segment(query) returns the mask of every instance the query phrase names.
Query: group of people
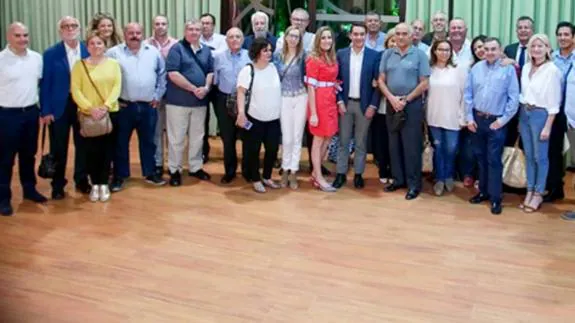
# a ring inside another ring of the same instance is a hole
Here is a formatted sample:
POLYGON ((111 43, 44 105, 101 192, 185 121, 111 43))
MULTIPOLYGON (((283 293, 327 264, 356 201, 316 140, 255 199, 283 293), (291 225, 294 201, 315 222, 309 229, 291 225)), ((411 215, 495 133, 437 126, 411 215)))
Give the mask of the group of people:
MULTIPOLYGON (((492 214, 502 213, 502 157, 504 145, 515 146, 519 139, 525 155, 527 184, 524 201, 518 206, 526 212, 535 212, 544 203, 563 198, 563 147, 565 134, 575 140, 575 87, 575 27, 569 22, 558 23, 556 34, 560 48, 553 51, 547 35, 534 33, 534 22, 529 16, 517 19, 518 42, 503 48, 498 38, 480 35, 468 41, 465 21, 457 17, 448 22, 444 13, 438 12, 432 18, 433 30, 426 34, 423 20, 399 24, 384 34, 378 13, 367 13, 364 23, 354 23, 349 33, 350 45, 336 51, 334 30, 324 25, 314 34, 306 31, 310 15, 301 7, 291 12, 291 25, 279 39, 269 32, 269 16, 259 11, 251 16, 253 35, 244 36, 240 28, 232 27, 224 35, 214 34, 215 17, 208 13, 186 23, 183 39, 170 38, 166 16, 154 17, 152 38, 144 39, 141 23, 126 24, 120 37, 113 16, 100 14, 93 18, 84 42, 80 41, 80 22, 75 17, 64 17, 57 23, 62 41, 45 51, 43 57, 28 48, 28 29, 21 23, 13 23, 8 30, 8 47, 0 53, 0 71, 7 76, 0 81, 0 209, 1 215, 12 215, 10 183, 15 154, 19 155, 20 177, 25 198, 42 204, 48 200, 35 189, 34 158, 37 149, 38 123, 49 126, 51 152, 57 165, 52 181, 52 199, 65 199, 65 174, 70 128, 74 137, 75 154, 74 177, 76 189, 88 195, 91 201, 109 201, 112 192, 121 191, 130 175, 130 136, 137 130, 142 174, 150 185, 164 185, 164 144, 167 140, 169 185, 178 187, 182 182, 184 148, 188 144, 188 175, 205 181, 212 178, 202 167, 208 156, 207 127, 211 103, 215 112, 224 151, 224 174, 220 182, 225 185, 235 180, 238 166, 237 139, 242 141, 241 173, 257 192, 286 187, 297 189, 303 139, 307 137, 314 188, 331 193, 346 185, 349 168, 353 164, 353 186, 359 190, 365 186, 363 175, 370 146, 386 193, 406 188, 406 200, 417 199, 422 189, 422 153, 426 136, 434 148, 433 159, 434 193, 439 196, 454 190, 457 177, 468 187, 478 184, 479 192, 469 200, 474 204, 489 201, 492 214), (328 182, 329 172, 322 166, 334 135, 338 138, 335 179, 328 182), (99 121, 107 118, 112 130, 100 136, 86 136, 83 120, 99 121), (271 175, 281 147, 281 180, 275 181, 271 175), (265 152, 260 173, 260 151, 263 143, 265 152), (353 162, 349 147, 353 139, 353 162)), ((565 220, 575 219, 575 213, 566 213, 565 220)))

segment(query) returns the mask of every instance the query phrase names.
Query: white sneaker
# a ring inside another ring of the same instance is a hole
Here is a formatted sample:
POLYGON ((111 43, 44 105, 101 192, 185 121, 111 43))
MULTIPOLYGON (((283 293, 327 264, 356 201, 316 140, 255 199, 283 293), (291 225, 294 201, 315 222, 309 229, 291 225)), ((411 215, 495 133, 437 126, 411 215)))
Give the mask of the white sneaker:
POLYGON ((100 201, 105 202, 109 200, 111 195, 108 185, 101 185, 100 188, 100 201))
POLYGON ((89 197, 90 201, 95 202, 97 202, 100 198, 100 186, 98 185, 92 185, 92 186, 89 197))

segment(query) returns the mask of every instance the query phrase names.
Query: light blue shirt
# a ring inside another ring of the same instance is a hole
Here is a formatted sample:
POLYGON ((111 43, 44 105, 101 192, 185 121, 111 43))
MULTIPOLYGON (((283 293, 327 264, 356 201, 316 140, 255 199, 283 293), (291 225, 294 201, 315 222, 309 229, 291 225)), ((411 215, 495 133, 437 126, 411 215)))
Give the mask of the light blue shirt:
POLYGON ((415 47, 425 52, 426 53, 430 50, 430 46, 429 46, 426 44, 420 41, 415 47))
POLYGON ((242 68, 251 62, 247 49, 240 49, 239 53, 232 54, 230 50, 226 50, 215 54, 214 59, 214 81, 217 85, 220 91, 226 94, 232 94, 236 89, 238 75, 242 68))
POLYGON ((505 125, 515 114, 518 109, 520 91, 516 71, 512 65, 504 66, 498 60, 491 64, 484 59, 473 66, 468 76, 465 88, 464 97, 466 108, 467 122, 474 122, 473 110, 497 116, 497 120, 501 126, 505 125))
POLYGON ((166 74, 165 63, 159 51, 154 47, 143 42, 139 51, 135 54, 128 48, 126 44, 120 44, 109 49, 106 53, 106 55, 117 60, 119 62, 122 72, 122 88, 120 98, 127 101, 139 101, 150 102, 154 100, 159 101, 161 100, 166 91, 166 74))
POLYGON ((569 67, 572 62, 575 62, 575 50, 566 57, 562 56, 559 49, 558 49, 554 51, 553 50, 552 56, 554 63, 561 71, 564 78, 566 73, 569 67))
POLYGON ((375 40, 375 44, 370 38, 369 32, 366 36, 365 45, 365 46, 376 51, 381 52, 385 49, 384 47, 386 36, 387 35, 383 32, 379 32, 377 37, 375 40))
MULTIPOLYGON (((568 123, 571 128, 575 128, 575 63, 573 63, 573 66, 567 76, 566 86, 567 86, 565 94, 565 105, 564 110, 567 117, 568 123)), ((567 66, 567 70, 564 72, 567 72, 568 68, 567 66)), ((575 143, 571 143, 573 146, 575 143)))

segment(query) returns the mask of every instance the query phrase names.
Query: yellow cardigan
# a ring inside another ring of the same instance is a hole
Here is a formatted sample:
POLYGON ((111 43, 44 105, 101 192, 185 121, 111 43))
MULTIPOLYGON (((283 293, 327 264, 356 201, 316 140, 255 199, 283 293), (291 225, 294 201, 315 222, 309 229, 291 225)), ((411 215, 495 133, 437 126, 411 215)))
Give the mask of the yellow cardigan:
POLYGON ((104 106, 108 107, 108 112, 116 112, 119 110, 118 99, 121 93, 121 86, 122 80, 120 64, 115 60, 111 58, 106 58, 106 60, 97 65, 92 65, 86 62, 86 66, 89 72, 91 77, 105 101, 103 102, 88 77, 81 61, 77 61, 73 67, 71 74, 71 93, 74 100, 78 106, 80 112, 90 115, 90 109, 95 107, 104 106))

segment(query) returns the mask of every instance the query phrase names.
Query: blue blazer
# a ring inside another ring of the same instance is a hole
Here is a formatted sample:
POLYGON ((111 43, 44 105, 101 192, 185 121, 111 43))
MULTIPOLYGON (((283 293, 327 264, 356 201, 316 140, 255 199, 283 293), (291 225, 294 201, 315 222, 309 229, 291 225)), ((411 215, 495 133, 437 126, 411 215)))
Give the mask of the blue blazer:
MULTIPOLYGON (((59 42, 45 51, 43 55, 43 69, 42 78, 40 82, 40 89, 39 98, 41 109, 41 116, 53 114, 55 119, 60 118, 65 110, 70 95, 71 79, 71 75, 65 46, 63 42, 59 42)), ((90 56, 84 44, 80 43, 81 58, 83 59, 90 56)))
MULTIPOLYGON (((379 75, 379 68, 381 57, 381 53, 369 48, 365 47, 364 51, 361 75, 360 84, 360 107, 364 113, 370 105, 378 109, 380 102, 381 94, 378 88, 372 86, 372 81, 378 79, 379 75)), ((342 91, 338 92, 337 97, 338 102, 343 101, 347 106, 349 95, 350 69, 351 46, 338 50, 337 59, 339 67, 338 78, 342 83, 342 91)))

